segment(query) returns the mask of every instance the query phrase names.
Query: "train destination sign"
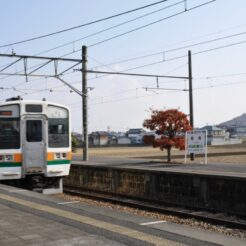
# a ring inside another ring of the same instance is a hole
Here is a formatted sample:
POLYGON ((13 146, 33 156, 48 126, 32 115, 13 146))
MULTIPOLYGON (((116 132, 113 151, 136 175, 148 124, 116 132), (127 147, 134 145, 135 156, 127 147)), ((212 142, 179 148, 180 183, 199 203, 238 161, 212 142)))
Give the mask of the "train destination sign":
POLYGON ((0 116, 12 116, 12 111, 0 111, 0 116))

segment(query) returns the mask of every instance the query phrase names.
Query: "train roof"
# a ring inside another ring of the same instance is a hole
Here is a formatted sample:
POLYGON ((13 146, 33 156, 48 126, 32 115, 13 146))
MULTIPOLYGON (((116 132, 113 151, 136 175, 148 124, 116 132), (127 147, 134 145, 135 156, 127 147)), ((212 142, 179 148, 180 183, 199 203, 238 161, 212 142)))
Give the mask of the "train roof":
POLYGON ((13 99, 15 100, 11 100, 3 102, 0 103, 0 106, 16 104, 24 105, 27 104, 36 104, 49 105, 53 105, 66 108, 68 109, 70 108, 65 105, 50 101, 42 100, 29 100, 17 99, 13 99))

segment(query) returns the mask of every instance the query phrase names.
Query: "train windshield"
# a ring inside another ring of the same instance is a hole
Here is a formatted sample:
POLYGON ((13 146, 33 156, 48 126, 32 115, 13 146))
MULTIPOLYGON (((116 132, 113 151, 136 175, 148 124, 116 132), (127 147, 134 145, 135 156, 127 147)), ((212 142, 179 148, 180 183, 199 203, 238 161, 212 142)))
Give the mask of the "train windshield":
POLYGON ((62 147, 69 147, 69 139, 68 110, 57 106, 49 105, 48 108, 48 122, 49 144, 48 142, 49 147, 55 148, 62 147))
POLYGON ((19 149, 20 147, 20 120, 19 105, 10 105, 6 106, 1 106, 0 109, 0 149, 19 149))

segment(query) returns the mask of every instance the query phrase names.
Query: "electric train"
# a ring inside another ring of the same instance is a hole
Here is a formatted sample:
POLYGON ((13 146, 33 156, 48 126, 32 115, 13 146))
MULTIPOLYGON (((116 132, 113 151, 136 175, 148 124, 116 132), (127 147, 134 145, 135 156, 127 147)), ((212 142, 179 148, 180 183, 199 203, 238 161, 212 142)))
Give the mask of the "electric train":
POLYGON ((0 104, 0 180, 18 180, 24 182, 33 187, 43 188, 62 189, 62 177, 69 175, 71 156, 71 146, 70 113, 69 109, 65 106, 46 101, 22 100, 20 97, 16 98, 7 99, 6 102, 0 104))

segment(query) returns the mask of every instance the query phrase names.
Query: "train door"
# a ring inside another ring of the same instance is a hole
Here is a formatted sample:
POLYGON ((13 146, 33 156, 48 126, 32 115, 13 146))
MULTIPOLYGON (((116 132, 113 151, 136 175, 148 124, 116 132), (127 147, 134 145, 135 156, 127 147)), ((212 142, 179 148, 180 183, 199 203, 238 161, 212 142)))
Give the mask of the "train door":
POLYGON ((38 116, 32 115, 34 116, 27 116, 23 119, 22 126, 22 143, 23 165, 23 174, 45 173, 46 168, 46 138, 47 140, 46 131, 47 133, 46 126, 46 120, 44 116, 38 116))

